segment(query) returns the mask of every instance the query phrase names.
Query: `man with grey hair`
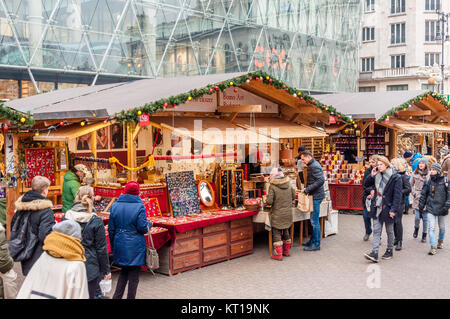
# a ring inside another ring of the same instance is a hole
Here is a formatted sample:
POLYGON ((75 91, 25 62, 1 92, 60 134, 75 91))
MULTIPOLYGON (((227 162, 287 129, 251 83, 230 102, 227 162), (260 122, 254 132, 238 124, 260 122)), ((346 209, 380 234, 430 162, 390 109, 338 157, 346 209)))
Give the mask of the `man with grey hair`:
POLYGON ((32 189, 19 198, 14 205, 16 210, 11 223, 10 252, 14 259, 21 262, 23 275, 26 276, 33 265, 43 252, 42 248, 45 238, 52 230, 52 228, 55 223, 54 214, 52 210, 53 203, 46 199, 48 192, 50 182, 46 177, 40 176, 35 176, 31 182, 32 189), (20 234, 25 228, 26 235, 20 234), (26 223, 27 227, 23 227, 26 223))

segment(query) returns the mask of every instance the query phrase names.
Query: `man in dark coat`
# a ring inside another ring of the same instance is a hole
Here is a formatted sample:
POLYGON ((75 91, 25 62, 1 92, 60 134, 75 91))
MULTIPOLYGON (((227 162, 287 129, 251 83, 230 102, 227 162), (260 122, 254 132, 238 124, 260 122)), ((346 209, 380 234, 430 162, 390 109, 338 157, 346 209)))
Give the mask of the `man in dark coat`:
POLYGON ((325 180, 323 174, 323 170, 320 164, 313 158, 312 153, 308 151, 304 151, 301 156, 302 161, 307 165, 307 179, 306 183, 305 194, 313 196, 313 211, 310 220, 313 230, 312 236, 309 242, 304 245, 308 246, 303 249, 306 251, 311 251, 320 250, 321 238, 321 231, 319 219, 320 211, 320 206, 325 196, 324 187, 323 187, 325 180))
POLYGON ((375 187, 369 196, 372 198, 372 202, 369 216, 373 219, 374 229, 373 248, 372 252, 364 255, 368 259, 374 262, 378 262, 378 251, 380 243, 383 224, 385 225, 388 238, 388 243, 386 253, 381 257, 384 259, 390 259, 393 257, 394 237, 394 222, 396 214, 400 213, 402 196, 402 180, 399 174, 394 171, 388 159, 383 156, 379 156, 377 163, 378 171, 374 168, 370 176, 365 179, 364 187, 375 187))
POLYGON ((364 241, 367 241, 372 233, 372 223, 371 219, 368 214, 369 214, 369 212, 366 206, 366 200, 369 195, 370 195, 370 191, 374 189, 374 187, 373 186, 369 187, 364 187, 364 182, 368 176, 370 176, 372 171, 377 165, 377 161, 378 155, 372 155, 369 160, 370 166, 365 170, 363 178, 363 185, 364 191, 362 200, 363 208, 363 218, 365 226, 365 234, 363 238, 364 241))
POLYGON ((430 179, 426 181, 421 193, 419 204, 419 212, 423 214, 425 208, 428 215, 429 238, 431 247, 429 254, 432 255, 436 254, 437 249, 442 249, 445 232, 445 221, 450 205, 450 188, 448 184, 448 180, 443 176, 441 176, 441 165, 434 163, 430 167, 430 179), (436 243, 436 225, 439 225, 439 234, 438 243, 436 243))
POLYGON ((21 215, 30 214, 30 222, 31 226, 30 231, 38 237, 38 242, 34 248, 30 258, 21 262, 23 275, 26 276, 34 264, 41 255, 43 251, 42 248, 46 236, 52 232, 52 228, 55 223, 54 214, 52 210, 53 203, 49 200, 46 199, 50 182, 47 178, 40 176, 35 176, 32 181, 32 189, 26 193, 16 201, 15 206, 16 211, 11 223, 12 230, 21 215))

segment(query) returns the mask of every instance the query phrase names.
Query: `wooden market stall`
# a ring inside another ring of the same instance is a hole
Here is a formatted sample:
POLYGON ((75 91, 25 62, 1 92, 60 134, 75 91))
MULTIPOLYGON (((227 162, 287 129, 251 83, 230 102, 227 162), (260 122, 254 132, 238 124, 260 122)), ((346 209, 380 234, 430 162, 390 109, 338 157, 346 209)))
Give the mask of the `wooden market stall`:
MULTIPOLYGON (((34 143, 45 143, 45 147, 54 148, 57 159, 63 148, 67 155, 66 170, 76 163, 84 163, 93 173, 95 194, 103 198, 96 205, 96 210, 107 222, 109 211, 128 180, 137 180, 141 185, 141 196, 147 211, 147 216, 154 226, 166 229, 171 240, 160 247, 161 265, 159 271, 170 275, 253 252, 253 229, 252 217, 262 209, 261 200, 264 194, 246 182, 254 177, 264 180, 273 165, 279 165, 280 144, 291 150, 304 143, 319 159, 323 151, 326 132, 313 126, 318 122, 328 124, 332 116, 339 116, 339 121, 349 120, 332 106, 323 104, 314 98, 286 85, 262 72, 255 73, 221 74, 176 79, 151 79, 119 84, 67 90, 71 98, 67 99, 60 91, 10 102, 16 109, 27 109, 35 102, 32 113, 38 120, 38 130, 33 138, 34 143), (256 177, 246 173, 249 156, 255 153, 260 170, 256 177), (238 163, 238 159, 244 159, 245 164, 238 163)), ((56 166, 54 192, 61 190, 64 170, 60 159, 56 166)), ((291 152, 288 160, 293 161, 295 154, 291 152)))

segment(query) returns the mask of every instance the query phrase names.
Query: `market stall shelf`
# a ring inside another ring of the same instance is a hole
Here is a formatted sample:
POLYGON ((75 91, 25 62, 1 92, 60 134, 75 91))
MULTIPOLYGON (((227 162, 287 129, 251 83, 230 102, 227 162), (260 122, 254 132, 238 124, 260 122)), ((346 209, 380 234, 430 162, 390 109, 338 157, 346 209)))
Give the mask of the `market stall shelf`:
POLYGON ((223 211, 204 213, 197 215, 192 215, 176 218, 169 218, 165 217, 157 218, 150 218, 154 226, 160 226, 169 229, 172 242, 165 245, 158 251, 160 260, 160 267, 157 271, 170 276, 182 272, 249 254, 253 252, 253 226, 251 216, 257 214, 257 212, 227 210, 223 211))

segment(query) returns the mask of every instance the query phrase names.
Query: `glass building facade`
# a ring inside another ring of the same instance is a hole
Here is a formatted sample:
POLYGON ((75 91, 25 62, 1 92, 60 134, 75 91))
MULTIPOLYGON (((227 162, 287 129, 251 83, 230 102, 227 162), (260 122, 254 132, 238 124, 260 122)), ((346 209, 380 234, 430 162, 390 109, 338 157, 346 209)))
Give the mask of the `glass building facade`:
POLYGON ((142 78, 169 77, 264 70, 298 88, 316 92, 357 91, 358 69, 358 52, 361 31, 362 3, 358 0, 0 0, 0 77, 7 80, 9 75, 20 74, 21 78, 32 82, 39 93, 39 82, 96 84, 142 78))

